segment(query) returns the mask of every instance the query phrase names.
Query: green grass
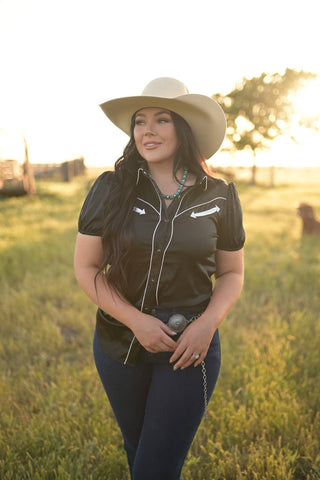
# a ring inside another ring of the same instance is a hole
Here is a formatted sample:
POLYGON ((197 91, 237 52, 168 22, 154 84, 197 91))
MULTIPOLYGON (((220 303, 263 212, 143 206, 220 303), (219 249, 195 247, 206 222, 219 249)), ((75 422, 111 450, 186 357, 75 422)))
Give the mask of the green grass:
MULTIPOLYGON (((68 184, 45 181, 38 183, 38 197, 0 199, 0 405, 0 478, 4 480, 72 480, 129 480, 128 472, 120 434, 94 367, 91 350, 95 308, 77 286, 73 272, 73 251, 77 228, 77 216, 88 186, 88 180, 83 178, 68 184)), ((319 185, 298 183, 269 189, 264 186, 237 185, 242 200, 247 237, 246 250, 246 282, 241 298, 221 327, 223 359, 221 375, 209 408, 208 419, 202 423, 184 467, 184 480, 316 480, 320 477, 320 237, 301 239, 301 221, 295 214, 295 203, 301 201, 311 202, 320 214, 319 185)))

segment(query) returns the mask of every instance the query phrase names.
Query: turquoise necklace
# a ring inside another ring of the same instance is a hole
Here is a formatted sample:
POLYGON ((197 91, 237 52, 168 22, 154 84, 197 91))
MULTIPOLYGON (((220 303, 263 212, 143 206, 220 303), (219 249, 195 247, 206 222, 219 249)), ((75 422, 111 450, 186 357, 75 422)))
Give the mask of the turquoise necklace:
MULTIPOLYGON (((181 182, 177 190, 174 194, 168 195, 163 193, 159 190, 160 195, 165 199, 171 200, 180 195, 181 192, 183 188, 184 188, 188 173, 188 169, 186 168, 185 167, 181 182)), ((152 177, 150 173, 149 172, 149 176, 152 180, 152 177)))

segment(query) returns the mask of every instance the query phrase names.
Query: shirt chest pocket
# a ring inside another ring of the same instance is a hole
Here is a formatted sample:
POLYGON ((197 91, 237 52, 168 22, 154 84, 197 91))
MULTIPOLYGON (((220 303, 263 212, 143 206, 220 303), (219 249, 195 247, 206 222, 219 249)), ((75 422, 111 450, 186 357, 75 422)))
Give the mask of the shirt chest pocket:
POLYGON ((182 252, 188 256, 207 257, 212 255, 216 250, 218 234, 218 218, 212 214, 200 215, 196 215, 196 211, 189 211, 177 218, 175 221, 173 236, 173 244, 176 251, 182 253, 182 252))

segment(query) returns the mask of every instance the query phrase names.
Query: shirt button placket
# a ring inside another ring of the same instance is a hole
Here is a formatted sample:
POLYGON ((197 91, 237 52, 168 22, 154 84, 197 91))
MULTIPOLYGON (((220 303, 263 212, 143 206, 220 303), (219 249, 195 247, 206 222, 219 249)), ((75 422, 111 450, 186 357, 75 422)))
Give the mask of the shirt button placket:
POLYGON ((156 305, 156 289, 158 278, 160 274, 161 262, 163 250, 161 246, 165 240, 168 235, 168 224, 171 220, 165 216, 161 218, 165 225, 165 227, 158 230, 155 241, 155 247, 154 254, 152 262, 152 268, 150 274, 149 282, 146 295, 146 302, 150 305, 156 305))

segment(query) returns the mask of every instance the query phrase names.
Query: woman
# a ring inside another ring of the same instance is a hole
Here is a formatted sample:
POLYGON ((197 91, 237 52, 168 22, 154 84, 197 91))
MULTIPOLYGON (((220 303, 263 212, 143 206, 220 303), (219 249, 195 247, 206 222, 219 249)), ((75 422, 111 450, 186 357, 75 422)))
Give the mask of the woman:
POLYGON ((80 214, 78 235, 75 252, 75 273, 80 286, 98 307, 94 347, 94 356, 98 372, 122 432, 132 480, 179 480, 183 464, 217 381, 220 365, 219 325, 239 296, 243 282, 243 252, 244 236, 240 203, 234 185, 211 177, 206 171, 205 160, 219 149, 225 134, 226 125, 223 111, 213 99, 202 95, 189 94, 182 82, 169 78, 161 78, 151 81, 140 96, 115 99, 100 105, 103 111, 115 125, 131 136, 121 158, 116 162, 114 172, 106 172, 97 179, 85 201, 80 214), (211 278, 214 274, 215 281, 213 290, 211 278))

